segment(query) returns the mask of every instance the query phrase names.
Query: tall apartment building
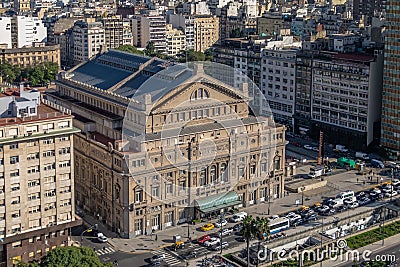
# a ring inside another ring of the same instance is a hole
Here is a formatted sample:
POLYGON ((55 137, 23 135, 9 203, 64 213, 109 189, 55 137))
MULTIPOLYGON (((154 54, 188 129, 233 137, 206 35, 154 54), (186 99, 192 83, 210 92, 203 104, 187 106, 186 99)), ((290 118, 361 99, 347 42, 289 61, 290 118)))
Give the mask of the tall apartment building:
POLYGON ((400 15, 398 11, 398 8, 400 1, 396 0, 388 0, 386 7, 386 21, 385 37, 384 60, 383 96, 382 107, 381 145, 386 148, 390 156, 394 159, 400 160, 400 122, 398 118, 400 107, 400 87, 399 72, 400 74, 399 60, 400 48, 398 40, 400 37, 400 26, 398 22, 400 15))
POLYGON ((94 19, 86 19, 86 21, 77 21, 72 29, 72 41, 73 49, 71 49, 74 64, 78 64, 82 62, 86 61, 92 57, 102 52, 105 48, 105 34, 104 29, 101 22, 95 22, 94 19))
POLYGON ((319 129, 323 130, 328 142, 344 144, 354 148, 365 149, 375 140, 379 138, 379 123, 381 116, 382 84, 383 58, 383 53, 378 53, 374 56, 348 54, 333 54, 324 59, 313 59, 311 109, 311 116, 313 127, 311 134, 316 138, 319 134, 319 129))
POLYGON ((105 39, 105 45, 107 49, 111 49, 116 48, 123 44, 124 30, 123 24, 123 20, 121 15, 108 15, 110 16, 104 17, 100 20, 103 24, 105 39))
POLYGON ((31 46, 35 42, 46 42, 47 36, 47 31, 43 23, 39 18, 35 17, 16 16, 14 17, 0 17, 0 24, 2 30, 3 30, 0 36, 0 44, 6 44, 8 48, 20 48, 26 46, 31 46))
POLYGON ((169 56, 175 56, 179 53, 185 50, 186 50, 186 38, 185 34, 181 31, 177 29, 172 28, 172 24, 167 24, 166 27, 166 54, 169 56))
POLYGON ((293 115, 294 121, 294 132, 296 133, 305 135, 310 132, 311 126, 311 99, 312 77, 312 65, 314 56, 312 51, 302 50, 297 52, 295 68, 296 66, 296 71, 295 75, 296 79, 295 84, 295 114, 293 115))
POLYGON ((34 43, 32 47, 26 48, 21 48, 9 49, 0 45, 0 62, 8 62, 13 65, 18 65, 24 68, 46 62, 52 62, 58 64, 60 67, 60 46, 58 45, 47 46, 43 43, 34 43))
POLYGON ((133 45, 133 38, 131 24, 129 19, 127 18, 123 18, 122 26, 123 28, 122 45, 133 45))
POLYGON ((290 127, 292 132, 294 125, 295 102, 296 80, 296 54, 297 50, 289 49, 274 49, 270 47, 262 50, 261 73, 261 90, 268 102, 270 108, 274 115, 275 121, 282 123, 290 127))
POLYGON ((48 93, 48 99, 71 109, 75 115, 75 125, 83 130, 74 138, 76 204, 86 212, 97 215, 99 220, 125 238, 131 238, 148 233, 152 230, 162 230, 197 217, 203 217, 231 207, 261 203, 270 198, 283 197, 284 183, 283 173, 285 153, 285 126, 273 124, 270 118, 264 118, 263 128, 250 113, 248 105, 247 91, 246 83, 242 85, 241 93, 229 86, 212 78, 204 73, 207 69, 198 64, 192 70, 182 66, 171 66, 167 70, 162 60, 111 50, 59 77, 56 92, 48 93), (200 146, 205 139, 216 145, 215 158, 208 162, 206 168, 201 168, 202 157, 208 155, 208 145, 204 150, 200 146), (161 135, 163 126, 172 130, 181 129, 185 129, 176 137, 166 138, 161 135), (122 139, 128 133, 138 134, 145 133, 145 139, 122 139), (187 170, 187 161, 181 162, 181 152, 186 160, 190 150, 191 169, 187 170), (142 91, 137 89, 145 82, 151 86, 142 91), (236 116, 241 126, 230 122, 236 116), (247 148, 250 153, 241 153, 247 148), (129 101, 133 96, 135 101, 129 101))
POLYGON ((60 112, 48 105, 41 103, 40 93, 34 90, 25 92, 22 87, 20 90, 7 90, 1 95, 0 142, 1 151, 0 184, 0 236, 2 240, 1 244, 0 261, 3 266, 15 266, 21 260, 25 262, 39 259, 54 248, 67 245, 70 228, 82 223, 74 217, 74 180, 73 134, 78 131, 72 125, 72 117, 69 111, 60 112))
POLYGON ((31 1, 29 0, 14 0, 14 9, 18 14, 29 13, 31 10, 31 1))
POLYGON ((190 15, 174 14, 170 14, 168 20, 170 24, 172 24, 173 28, 182 29, 185 34, 186 38, 186 46, 188 50, 193 49, 194 49, 194 35, 195 37, 194 30, 194 17, 190 15))
POLYGON ((194 16, 194 50, 197 51, 204 52, 214 44, 218 42, 219 38, 219 19, 215 16, 194 16))
POLYGON ((164 53, 166 50, 166 19, 162 16, 152 16, 140 15, 136 15, 131 18, 133 39, 133 44, 138 47, 145 48, 149 42, 153 42, 155 49, 159 52, 164 53))

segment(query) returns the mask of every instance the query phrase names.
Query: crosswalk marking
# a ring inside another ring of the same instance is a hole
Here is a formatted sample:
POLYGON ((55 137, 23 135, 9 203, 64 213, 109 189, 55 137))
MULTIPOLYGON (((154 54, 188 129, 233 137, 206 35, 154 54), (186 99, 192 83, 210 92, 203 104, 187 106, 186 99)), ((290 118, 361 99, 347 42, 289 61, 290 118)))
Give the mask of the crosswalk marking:
POLYGON ((115 252, 115 249, 111 247, 107 247, 107 249, 106 247, 104 251, 104 249, 100 249, 96 250, 96 254, 99 256, 106 254, 109 254, 115 252))
POLYGON ((178 259, 169 254, 164 251, 160 250, 156 251, 152 251, 151 253, 155 255, 160 255, 164 254, 165 256, 165 260, 164 260, 169 266, 173 266, 178 264, 182 262, 178 259))

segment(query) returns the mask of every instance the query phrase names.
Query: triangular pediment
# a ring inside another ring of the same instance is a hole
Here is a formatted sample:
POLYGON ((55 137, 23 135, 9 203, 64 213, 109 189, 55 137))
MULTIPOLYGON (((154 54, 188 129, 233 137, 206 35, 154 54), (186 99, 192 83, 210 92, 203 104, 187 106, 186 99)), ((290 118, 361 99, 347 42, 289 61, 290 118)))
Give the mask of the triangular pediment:
POLYGON ((158 113, 167 112, 173 110, 178 110, 193 109, 197 107, 211 106, 216 105, 235 103, 235 102, 239 103, 249 101, 240 91, 218 81, 206 77, 202 77, 197 79, 186 82, 170 91, 165 95, 157 100, 154 104, 152 109, 152 113, 158 113))

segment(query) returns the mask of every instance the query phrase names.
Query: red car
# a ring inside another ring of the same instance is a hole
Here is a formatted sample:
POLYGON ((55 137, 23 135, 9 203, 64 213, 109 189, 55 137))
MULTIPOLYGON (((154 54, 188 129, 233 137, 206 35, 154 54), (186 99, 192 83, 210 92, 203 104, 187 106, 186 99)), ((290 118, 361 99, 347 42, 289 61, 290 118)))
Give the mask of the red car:
POLYGON ((198 242, 199 244, 203 244, 207 241, 211 239, 212 238, 208 235, 205 235, 201 237, 198 239, 198 242))

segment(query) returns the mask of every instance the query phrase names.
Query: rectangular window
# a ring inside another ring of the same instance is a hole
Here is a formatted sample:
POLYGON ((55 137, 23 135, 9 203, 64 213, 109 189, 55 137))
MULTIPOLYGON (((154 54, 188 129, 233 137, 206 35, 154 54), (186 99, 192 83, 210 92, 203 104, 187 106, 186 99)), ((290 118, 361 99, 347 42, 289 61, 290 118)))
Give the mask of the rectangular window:
POLYGON ((14 156, 10 157, 10 164, 15 164, 19 162, 19 156, 14 156))
POLYGON ((59 167, 62 168, 69 167, 70 165, 70 161, 64 161, 59 163, 59 167))
POLYGON ((69 154, 70 152, 70 147, 66 147, 64 148, 60 148, 59 151, 60 156, 61 155, 65 154, 69 154))
POLYGON ((11 191, 16 191, 20 190, 20 184, 18 183, 13 183, 15 184, 11 184, 11 191))
POLYGON ((58 124, 58 128, 62 129, 63 128, 68 128, 69 126, 69 121, 62 121, 64 122, 59 122, 58 124))
POLYGON ((27 172, 29 174, 33 173, 37 173, 40 172, 40 167, 38 166, 31 166, 33 167, 28 167, 27 172))
POLYGON ((51 170, 55 169, 55 163, 51 163, 53 164, 48 164, 44 166, 44 171, 51 170))
POLYGON ((28 183, 28 187, 32 187, 40 185, 40 181, 39 179, 35 179, 33 180, 29 180, 28 183))
POLYGON ((155 187, 153 187, 152 190, 152 196, 157 197, 159 197, 159 187, 157 186, 155 187))
POLYGON ((18 177, 19 175, 19 170, 12 170, 14 171, 10 171, 10 177, 18 177))
POLYGON ((43 157, 48 157, 55 156, 55 151, 54 150, 51 150, 43 152, 43 157))
POLYGON ((17 149, 18 149, 18 143, 14 143, 16 144, 11 144, 9 147, 10 150, 17 149))
POLYGON ((43 140, 43 144, 46 144, 44 145, 49 144, 53 144, 54 143, 54 139, 52 138, 47 138, 49 139, 45 139, 43 140))

